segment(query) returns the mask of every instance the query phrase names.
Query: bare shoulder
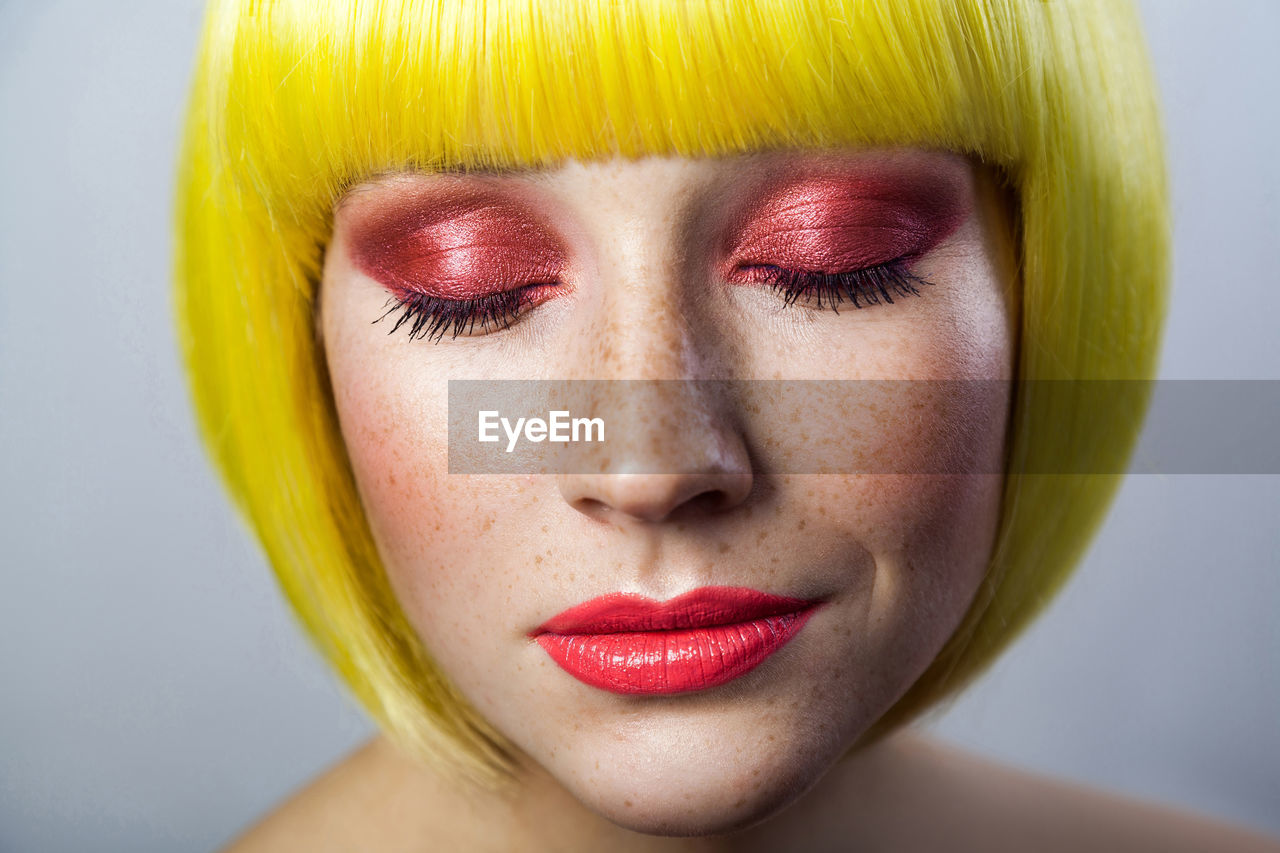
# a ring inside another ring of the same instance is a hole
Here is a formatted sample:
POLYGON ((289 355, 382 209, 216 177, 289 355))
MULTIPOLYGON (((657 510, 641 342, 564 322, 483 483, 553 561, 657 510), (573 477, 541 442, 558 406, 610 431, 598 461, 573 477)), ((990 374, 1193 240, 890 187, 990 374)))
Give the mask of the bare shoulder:
POLYGON ((1227 853, 1280 853, 1280 841, 1250 831, 1172 807, 1121 796, 999 764, 921 735, 913 735, 903 751, 912 756, 918 770, 927 771, 935 780, 933 795, 944 802, 933 803, 941 821, 974 843, 976 849, 1061 851, 1094 850, 1227 853))
POLYGON ((406 785, 404 762, 381 737, 375 737, 314 779, 233 841, 222 853, 319 853, 374 849, 391 853, 402 848, 388 832, 389 827, 403 827, 430 819, 430 798, 419 797, 412 805, 406 801, 409 789, 421 794, 420 779, 406 785))

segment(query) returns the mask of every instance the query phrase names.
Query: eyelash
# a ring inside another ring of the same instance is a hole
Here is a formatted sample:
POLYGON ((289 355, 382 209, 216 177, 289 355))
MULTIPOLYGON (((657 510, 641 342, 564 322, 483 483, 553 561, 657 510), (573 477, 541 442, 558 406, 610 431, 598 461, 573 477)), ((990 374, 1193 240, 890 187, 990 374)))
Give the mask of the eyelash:
POLYGON ((760 281, 782 296, 785 306, 790 306, 801 300, 813 301, 816 309, 825 308, 839 314, 839 305, 849 302, 856 309, 884 303, 894 304, 894 297, 921 296, 919 285, 932 286, 932 283, 918 276, 907 269, 902 258, 867 268, 836 273, 826 273, 762 265, 743 267, 744 271, 757 273, 760 281))
MULTIPOLYGON (((894 304, 894 297, 921 296, 918 285, 933 286, 930 282, 909 271, 900 259, 868 268, 837 273, 826 273, 762 265, 741 268, 760 277, 759 281, 781 296, 788 307, 801 300, 814 301, 818 310, 825 308, 839 314, 839 305, 849 302, 856 309, 884 303, 894 304)), ((439 343, 448 332, 451 338, 471 334, 477 324, 487 331, 498 331, 512 326, 531 299, 532 288, 548 286, 540 283, 470 299, 448 299, 416 292, 390 298, 386 312, 372 322, 376 323, 397 312, 401 314, 387 334, 393 334, 408 322, 410 340, 424 338, 439 343)))
POLYGON ((403 296, 391 296, 388 310, 373 322, 379 322, 397 311, 402 313, 387 334, 393 334, 404 324, 409 323, 409 339, 424 338, 439 343, 449 330, 453 339, 462 334, 469 335, 478 323, 486 331, 495 331, 507 328, 517 320, 522 310, 531 299, 531 289, 545 285, 526 286, 470 299, 449 299, 413 291, 403 296))

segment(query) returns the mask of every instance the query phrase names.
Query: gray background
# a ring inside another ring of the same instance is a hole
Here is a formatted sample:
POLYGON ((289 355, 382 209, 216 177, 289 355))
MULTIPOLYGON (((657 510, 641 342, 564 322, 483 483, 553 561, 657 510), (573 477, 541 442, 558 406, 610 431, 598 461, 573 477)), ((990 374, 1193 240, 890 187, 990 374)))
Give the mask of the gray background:
MULTIPOLYGON (((200 21, 196 0, 135 2, 0 2, 0 581, 0 851, 195 851, 211 849, 370 733, 369 724, 301 641, 280 601, 263 560, 218 489, 195 438, 176 356, 168 294, 171 176, 180 107, 200 21)), ((984 679, 931 725, 958 744, 1018 765, 1280 832, 1280 644, 1277 630, 1280 476, 1132 476, 1079 573, 1051 610, 984 679)), ((1176 288, 1163 374, 1175 378, 1280 378, 1280 292, 1275 255, 1280 236, 1280 126, 1276 112, 1280 5, 1271 0, 1219 3, 1148 0, 1143 5, 1167 111, 1176 194, 1176 288)))

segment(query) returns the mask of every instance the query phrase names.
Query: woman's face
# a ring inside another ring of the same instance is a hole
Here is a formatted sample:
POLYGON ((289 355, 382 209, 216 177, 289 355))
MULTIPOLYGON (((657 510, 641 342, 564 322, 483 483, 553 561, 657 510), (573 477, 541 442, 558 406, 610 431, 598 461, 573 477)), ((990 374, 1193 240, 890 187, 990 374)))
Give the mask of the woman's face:
POLYGON ((322 285, 321 326, 341 426, 366 512, 393 589, 427 648, 465 697, 537 766, 591 808, 624 827, 660 834, 710 834, 758 820, 806 790, 921 674, 959 622, 984 576, 996 531, 1008 395, 1003 383, 910 383, 902 393, 833 405, 809 395, 813 406, 765 405, 694 382, 660 413, 643 407, 616 430, 606 474, 448 474, 447 379, 770 380, 775 391, 811 379, 1005 380, 1013 371, 1012 251, 1004 203, 988 173, 957 154, 903 150, 838 153, 784 152, 713 160, 655 159, 576 163, 545 171, 391 176, 360 185, 338 204, 322 285), (827 461, 873 459, 876 473, 804 473, 782 461, 797 442, 819 447, 827 461), (911 474, 962 469, 983 474, 911 474))

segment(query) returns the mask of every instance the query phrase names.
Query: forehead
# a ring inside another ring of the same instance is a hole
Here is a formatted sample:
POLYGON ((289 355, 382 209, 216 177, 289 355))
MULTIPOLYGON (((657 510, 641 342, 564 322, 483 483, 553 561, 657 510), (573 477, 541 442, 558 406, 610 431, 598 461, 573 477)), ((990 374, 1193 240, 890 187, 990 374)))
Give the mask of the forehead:
POLYGON ((638 197, 679 200, 701 192, 723 193, 735 187, 761 187, 777 179, 834 176, 863 183, 870 191, 906 181, 952 184, 975 169, 973 159, 951 152, 898 148, 861 150, 847 149, 775 151, 700 158, 672 156, 665 157, 615 158, 593 161, 569 160, 552 166, 491 169, 454 169, 431 172, 392 172, 374 176, 351 187, 334 205, 337 212, 390 201, 408 201, 440 189, 495 190, 530 189, 553 195, 594 199, 626 206, 638 197))

